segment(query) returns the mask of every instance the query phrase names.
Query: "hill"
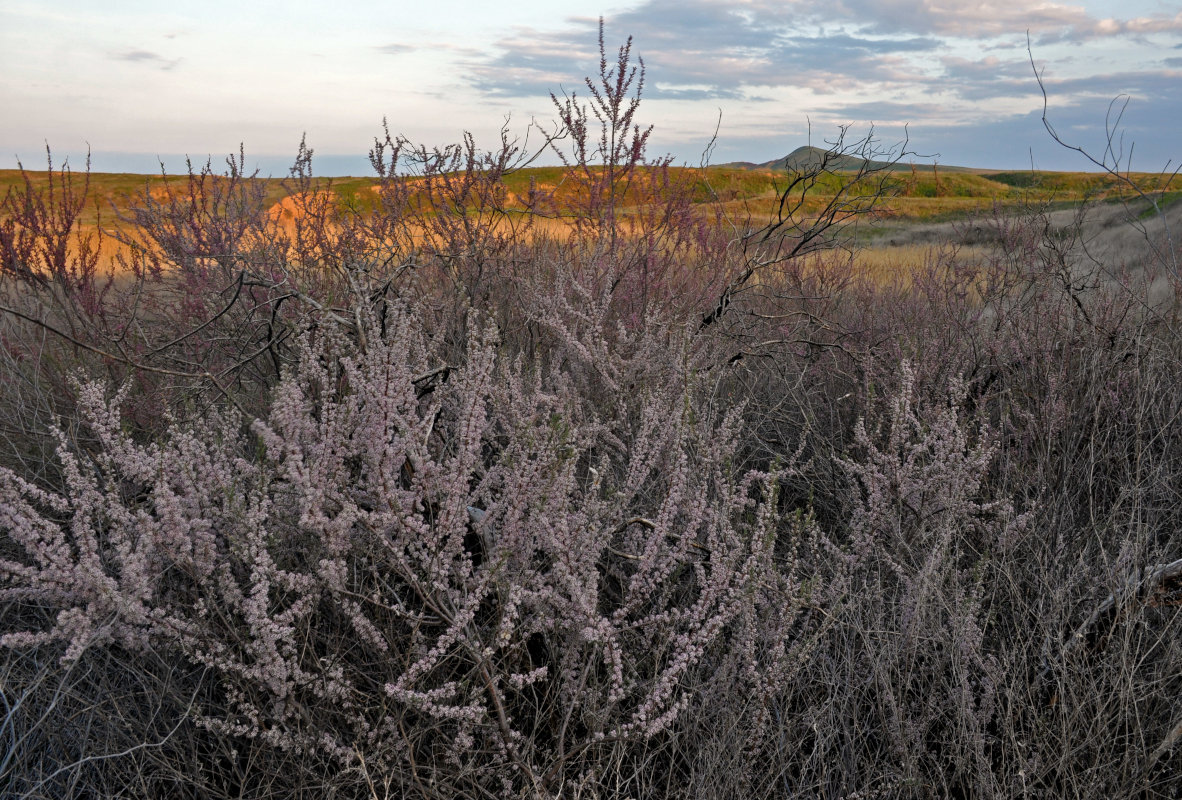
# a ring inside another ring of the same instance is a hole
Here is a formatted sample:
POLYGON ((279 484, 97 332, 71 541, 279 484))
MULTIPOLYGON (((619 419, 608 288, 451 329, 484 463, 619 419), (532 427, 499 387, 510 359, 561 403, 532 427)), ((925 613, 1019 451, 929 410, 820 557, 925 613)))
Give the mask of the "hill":
MULTIPOLYGON (((856 171, 865 167, 872 170, 903 171, 935 167, 942 171, 952 173, 989 174, 992 170, 934 163, 917 163, 911 160, 895 162, 863 159, 852 155, 843 155, 832 159, 830 164, 832 169, 840 171, 856 171)), ((784 157, 761 163, 747 162, 734 162, 718 165, 725 168, 782 171, 801 170, 818 165, 827 153, 825 149, 813 146, 801 146, 784 157)))

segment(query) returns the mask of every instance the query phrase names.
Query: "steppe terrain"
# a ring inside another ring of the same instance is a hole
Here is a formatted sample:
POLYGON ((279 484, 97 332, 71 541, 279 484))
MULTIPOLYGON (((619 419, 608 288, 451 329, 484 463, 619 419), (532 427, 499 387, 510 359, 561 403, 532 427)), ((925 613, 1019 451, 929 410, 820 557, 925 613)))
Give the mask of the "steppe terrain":
MULTIPOLYGON (((1150 242, 1162 238, 1163 221, 1143 202, 1131 197, 1124 183, 1107 174, 1082 172, 989 171, 943 164, 892 164, 885 194, 873 213, 848 230, 842 242, 857 269, 886 280, 905 280, 909 270, 937 258, 983 258, 987 246, 996 244, 997 228, 990 220, 1023 209, 1045 214, 1049 223, 1060 230, 1082 232, 1087 253, 1115 270, 1136 269, 1152 256, 1141 226, 1147 226, 1150 242)), ((75 232, 99 248, 99 269, 118 271, 136 227, 133 208, 184 200, 190 184, 184 175, 150 176, 126 173, 75 174, 75 193, 84 186, 88 194, 77 215, 75 232)), ((705 213, 722 214, 724 224, 759 224, 773 217, 790 169, 804 165, 812 150, 802 147, 784 159, 757 165, 742 163, 674 170, 678 179, 692 186, 691 202, 705 213)), ((309 192, 280 177, 252 178, 266 214, 262 224, 291 228, 296 218, 308 214, 371 214, 380 201, 380 183, 373 177, 318 178, 309 192)), ((562 236, 566 225, 560 217, 538 213, 532 198, 571 202, 561 167, 521 169, 504 176, 502 198, 506 214, 533 215, 530 233, 562 236)), ((0 170, 0 197, 29 181, 34 188, 47 188, 50 178, 42 171, 0 170)), ((841 173, 823 177, 803 198, 802 214, 821 207, 838 184, 841 173)), ((1182 191, 1174 189, 1159 195, 1166 217, 1176 229, 1182 216, 1182 191)), ((1135 174, 1128 176, 1143 189, 1169 187, 1169 175, 1135 174)), ((624 200, 625 213, 642 211, 647 199, 633 196, 624 200)), ((414 189, 423 179, 407 177, 411 202, 433 202, 428 198, 414 198, 414 189)))

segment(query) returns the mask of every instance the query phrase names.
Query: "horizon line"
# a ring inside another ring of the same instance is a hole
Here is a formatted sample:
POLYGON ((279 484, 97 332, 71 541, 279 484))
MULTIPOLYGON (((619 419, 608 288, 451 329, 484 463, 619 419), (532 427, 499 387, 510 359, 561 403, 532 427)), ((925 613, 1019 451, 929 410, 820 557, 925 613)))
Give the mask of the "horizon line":
MULTIPOLYGON (((188 173, 183 164, 189 163, 198 170, 207 164, 214 168, 236 154, 151 153, 144 151, 92 151, 88 154, 72 152, 53 158, 52 167, 55 172, 67 167, 73 172, 82 172, 88 159, 91 165, 89 173, 93 175, 137 175, 147 177, 182 176, 188 173), (169 162, 181 164, 181 170, 170 169, 169 162), (149 171, 145 165, 150 159, 157 165, 149 171), (95 165, 96 160, 114 163, 95 165)), ((326 178, 378 178, 367 156, 338 153, 315 153, 311 162, 313 177, 326 178)), ((930 167, 985 172, 1015 172, 1111 174, 1111 170, 1105 170, 1091 164, 1083 165, 1092 168, 1066 169, 1055 168, 1041 169, 1029 164, 1021 166, 981 166, 965 164, 944 163, 925 155, 925 160, 900 160, 894 163, 900 166, 930 167)), ((280 179, 290 177, 295 158, 285 155, 264 153, 246 157, 251 166, 246 174, 268 179, 280 179)), ((784 159, 808 145, 803 145, 775 158, 760 161, 739 159, 716 163, 699 164, 685 163, 672 165, 680 168, 762 166, 784 159)), ((0 162, 0 171, 45 172, 47 163, 32 168, 25 160, 14 154, 5 165, 0 162)), ((531 163, 522 169, 562 166, 556 159, 554 163, 531 163)), ((1133 174, 1160 174, 1164 170, 1136 170, 1133 174)))

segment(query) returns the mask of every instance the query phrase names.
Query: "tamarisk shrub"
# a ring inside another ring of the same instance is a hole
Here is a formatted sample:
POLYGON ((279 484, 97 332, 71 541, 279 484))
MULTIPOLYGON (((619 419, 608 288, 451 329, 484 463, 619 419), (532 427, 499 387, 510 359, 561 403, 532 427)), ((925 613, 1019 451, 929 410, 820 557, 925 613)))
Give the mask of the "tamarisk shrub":
POLYGON ((992 562, 1005 557, 1025 528, 1025 517, 1016 517, 1008 501, 982 499, 984 481, 997 449, 996 435, 986 425, 964 419, 965 381, 953 378, 943 407, 928 405, 916 391, 914 372, 904 361, 899 393, 889 401, 888 415, 870 430, 861 419, 855 427, 855 446, 865 454, 847 464, 863 495, 851 518, 849 556, 854 566, 852 591, 882 598, 883 602, 858 604, 866 629, 892 633, 890 644, 869 647, 863 666, 873 678, 850 696, 884 694, 874 703, 885 730, 878 744, 898 759, 900 781, 941 777, 943 790, 970 781, 986 794, 992 793, 986 735, 995 713, 1000 666, 985 642, 992 562))
POLYGON ((99 269, 99 254, 102 245, 101 234, 79 232, 77 222, 87 204, 89 184, 89 158, 79 187, 68 164, 62 165, 55 174, 51 153, 47 153, 47 179, 43 190, 36 186, 21 165, 23 185, 11 188, 0 202, 0 274, 40 287, 72 332, 83 320, 100 315, 103 300, 113 281, 112 276, 99 269))
POLYGON ((999 445, 995 431, 965 410, 966 382, 953 379, 941 399, 919 392, 912 367, 904 362, 896 379, 899 389, 870 406, 854 426, 851 447, 840 460, 848 498, 846 517, 829 536, 796 537, 795 555, 808 560, 827 580, 809 599, 821 609, 824 622, 808 630, 809 643, 790 679, 770 685, 765 703, 774 724, 754 749, 733 757, 729 770, 748 760, 765 768, 751 771, 750 784, 767 796, 846 797, 858 792, 904 797, 957 796, 964 791, 993 797, 990 733, 998 712, 997 691, 1001 670, 990 639, 989 593, 997 579, 994 568, 1024 535, 1026 518, 1014 512, 1006 497, 993 495, 987 479, 999 445))
POLYGON ((633 64, 631 37, 618 51, 615 62, 608 61, 601 18, 599 33, 599 75, 585 80, 588 102, 581 102, 577 92, 551 97, 557 120, 557 133, 550 138, 550 150, 562 161, 564 191, 540 194, 530 208, 538 215, 567 221, 572 245, 591 256, 578 259, 582 280, 611 298, 618 314, 630 324, 637 324, 651 307, 662 310, 696 311, 722 290, 735 267, 735 249, 724 232, 722 206, 693 202, 707 185, 698 171, 675 168, 671 156, 651 157, 646 153, 652 125, 642 127, 637 119, 646 75, 642 58, 633 64))
POLYGON ((817 494, 847 490, 847 501, 833 534, 849 535, 850 583, 857 601, 844 603, 780 707, 797 754, 783 762, 784 787, 805 794, 840 796, 867 789, 888 796, 1012 796, 1169 797, 1178 792, 1178 609, 1145 578, 1178 558, 1177 392, 1178 341, 1165 317, 1147 301, 1148 282, 1100 282, 1085 260, 1039 242, 1048 229, 1035 217, 1005 219, 996 254, 976 263, 935 257, 906 287, 865 287, 843 319, 859 314, 846 348, 863 386, 845 408, 858 407, 862 424, 818 426, 858 490, 851 498, 847 484, 820 485, 817 494), (1100 609, 1124 602, 1119 622, 1100 609))
MULTIPOLYGON (((680 366, 676 325, 665 329, 664 351, 644 354, 672 365, 633 390, 637 413, 624 419, 600 418, 574 395, 577 377, 557 357, 526 367, 497 355, 495 330, 473 318, 463 364, 443 364, 409 308, 392 305, 383 326, 365 312, 366 337, 327 321, 299 334, 298 361, 276 387, 269 416, 243 433, 237 415, 208 414, 200 427, 174 425, 158 443, 136 443, 123 432, 118 411, 126 389, 106 398, 101 383, 79 384, 80 417, 98 445, 84 450, 59 427, 57 455, 65 478, 61 492, 44 491, 9 471, 0 472, 0 526, 5 532, 0 599, 11 607, 0 644, 9 651, 58 648, 64 665, 102 648, 155 654, 204 669, 209 680, 191 714, 202 734, 262 750, 253 781, 359 789, 368 779, 433 796, 554 796, 578 782, 592 787, 604 753, 628 763, 631 746, 668 736, 704 678, 701 667, 733 651, 747 680, 758 686, 786 670, 783 634, 800 608, 795 570, 775 563, 777 472, 738 472, 733 466, 739 416, 712 404, 702 376, 680 366)), ((576 351, 578 336, 554 348, 576 351)))
POLYGON ((9 423, 0 434, 5 444, 3 463, 17 465, 26 476, 42 475, 52 446, 45 435, 45 426, 55 413, 64 413, 73 405, 73 397, 62 398, 60 372, 54 368, 79 357, 78 348, 61 350, 57 337, 33 326, 29 320, 42 319, 67 336, 87 344, 105 337, 112 327, 107 300, 113 289, 114 275, 99 268, 103 239, 101 232, 83 233, 76 224, 88 205, 89 169, 78 179, 67 162, 56 169, 48 151, 45 181, 39 186, 22 166, 22 182, 8 190, 0 201, 0 305, 5 313, 0 323, 0 360, 4 389, 0 394, 0 411, 9 423))

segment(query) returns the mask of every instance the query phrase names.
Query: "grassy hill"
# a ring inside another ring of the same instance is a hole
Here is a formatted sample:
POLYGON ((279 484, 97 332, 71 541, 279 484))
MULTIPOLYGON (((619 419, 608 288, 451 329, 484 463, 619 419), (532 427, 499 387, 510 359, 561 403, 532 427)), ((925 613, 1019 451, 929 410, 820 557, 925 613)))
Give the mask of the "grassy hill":
MULTIPOLYGON (((926 163, 916 163, 912 160, 900 161, 885 161, 865 159, 852 155, 842 155, 831 161, 830 167, 838 170, 853 171, 866 166, 870 169, 903 172, 936 168, 943 172, 979 174, 993 174, 992 170, 971 167, 926 163)), ((720 165, 726 167, 780 171, 798 170, 814 166, 822 162, 827 150, 813 146, 801 146, 782 158, 775 159, 758 164, 750 162, 736 162, 720 165)))
MULTIPOLYGON (((901 221, 953 218, 997 204, 1015 205, 1027 202, 1075 203, 1086 200, 1114 199, 1126 191, 1114 177, 1101 173, 988 171, 956 166, 869 162, 871 167, 891 172, 887 187, 891 198, 881 207, 885 216, 901 221)), ((773 213, 779 193, 787 186, 791 172, 815 165, 824 151, 804 146, 782 158, 760 164, 739 162, 703 168, 671 167, 669 182, 689 187, 693 203, 720 203, 727 212, 760 214, 773 213)), ((73 173, 74 189, 78 193, 88 179, 88 197, 79 219, 81 225, 109 224, 146 195, 159 198, 187 191, 187 176, 152 176, 124 173, 73 173)), ((576 201, 580 185, 560 167, 535 167, 508 173, 503 180, 506 206, 523 208, 531 190, 550 194, 558 202, 576 201)), ((348 177, 316 180, 316 189, 330 189, 339 203, 365 212, 374 209, 377 178, 348 177)), ((808 195, 810 202, 822 203, 844 179, 843 172, 855 171, 865 162, 845 155, 835 162, 836 172, 821 176, 808 195)), ((44 171, 23 174, 18 170, 0 170, 0 198, 22 187, 26 179, 39 188, 47 187, 51 179, 44 171)), ((273 178, 254 179, 269 208, 296 190, 288 180, 273 178)), ((1133 176, 1141 186, 1157 190, 1169 187, 1168 176, 1140 174, 1133 176)), ((647 199, 635 189, 624 195, 624 207, 643 205, 647 199)), ((61 177, 55 174, 52 179, 60 193, 61 177)), ((1174 200, 1178 193, 1175 187, 1166 199, 1174 200)))

